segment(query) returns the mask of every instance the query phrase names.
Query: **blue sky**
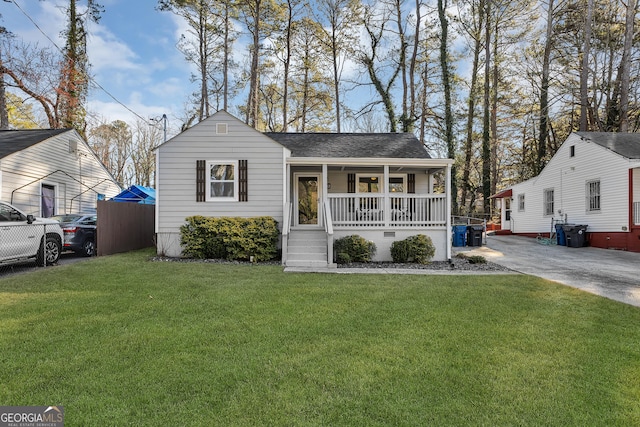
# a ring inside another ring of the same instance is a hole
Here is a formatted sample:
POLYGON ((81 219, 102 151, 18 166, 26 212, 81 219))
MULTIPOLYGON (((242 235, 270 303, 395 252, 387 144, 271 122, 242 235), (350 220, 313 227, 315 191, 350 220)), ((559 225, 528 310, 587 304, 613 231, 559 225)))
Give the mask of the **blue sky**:
MULTIPOLYGON (((91 88, 88 110, 110 121, 118 119, 131 123, 137 118, 131 111, 145 119, 168 114, 170 128, 179 126, 184 115, 186 99, 195 87, 190 81, 191 69, 174 45, 184 31, 183 23, 173 13, 156 11, 157 0, 98 0, 105 10, 99 23, 91 26, 88 50, 93 80, 105 89, 91 88)), ((66 25, 65 17, 59 6, 68 5, 68 0, 11 0, 15 3, 0 1, 1 24, 25 42, 37 43, 41 46, 53 46, 52 40, 60 47, 65 46, 59 35, 66 25)))

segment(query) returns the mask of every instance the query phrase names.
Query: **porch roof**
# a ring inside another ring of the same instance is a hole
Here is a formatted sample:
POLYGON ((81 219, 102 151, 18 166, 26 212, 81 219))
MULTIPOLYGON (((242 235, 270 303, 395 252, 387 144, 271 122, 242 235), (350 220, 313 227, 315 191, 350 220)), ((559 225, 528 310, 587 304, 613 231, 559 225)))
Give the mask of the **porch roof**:
POLYGON ((264 133, 269 137, 291 151, 291 156, 295 158, 356 159, 368 158, 373 159, 432 159, 425 148, 412 133, 264 133))

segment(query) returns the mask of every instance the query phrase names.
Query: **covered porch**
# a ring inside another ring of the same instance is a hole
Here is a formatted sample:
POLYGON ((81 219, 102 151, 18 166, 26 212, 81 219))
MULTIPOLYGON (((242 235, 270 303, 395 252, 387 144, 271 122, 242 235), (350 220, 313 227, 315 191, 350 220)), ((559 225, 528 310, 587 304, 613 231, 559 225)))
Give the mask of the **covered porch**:
POLYGON ((435 260, 448 260, 451 256, 450 230, 451 226, 451 159, 334 159, 288 158, 286 172, 286 202, 282 244, 284 265, 293 265, 298 259, 296 244, 307 250, 313 245, 324 246, 313 251, 323 253, 314 260, 327 265, 333 265, 333 240, 352 234, 357 234, 375 243, 378 249, 375 261, 390 261, 390 243, 417 234, 424 234, 430 237, 437 249, 435 260), (298 239, 302 232, 306 232, 304 239, 298 239))

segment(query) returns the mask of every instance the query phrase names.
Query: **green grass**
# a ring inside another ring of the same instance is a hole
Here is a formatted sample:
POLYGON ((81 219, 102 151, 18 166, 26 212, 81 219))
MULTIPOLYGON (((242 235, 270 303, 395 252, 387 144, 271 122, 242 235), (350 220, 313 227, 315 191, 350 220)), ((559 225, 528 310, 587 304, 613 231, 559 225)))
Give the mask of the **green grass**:
POLYGON ((43 269, 36 272, 0 279, 0 405, 63 405, 66 426, 316 426, 455 426, 466 425, 623 426, 640 425, 640 309, 527 276, 424 276, 305 274, 283 273, 281 267, 155 262, 148 261, 149 251, 99 258, 77 264, 43 269))

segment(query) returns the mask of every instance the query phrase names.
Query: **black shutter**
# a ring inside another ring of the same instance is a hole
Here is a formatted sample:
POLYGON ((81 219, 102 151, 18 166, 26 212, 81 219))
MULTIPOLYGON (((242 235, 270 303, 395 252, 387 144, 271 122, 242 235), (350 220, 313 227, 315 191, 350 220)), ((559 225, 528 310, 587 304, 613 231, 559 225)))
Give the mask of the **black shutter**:
POLYGON ((196 202, 202 202, 206 201, 206 160, 196 160, 196 202))
POLYGON ((407 179, 407 192, 411 194, 415 194, 415 191, 416 177, 414 173, 409 173, 407 179))
MULTIPOLYGON (((407 192, 410 194, 415 194, 415 190, 416 190, 415 186, 416 182, 416 177, 414 173, 410 173, 407 177, 407 192)), ((409 210, 412 215, 415 213, 415 199, 410 197, 409 202, 409 210)))
POLYGON ((239 201, 244 202, 248 201, 248 160, 239 160, 239 201))
POLYGON ((348 176, 348 183, 347 190, 348 188, 348 193, 355 193, 356 191, 356 175, 353 173, 349 173, 348 176))

